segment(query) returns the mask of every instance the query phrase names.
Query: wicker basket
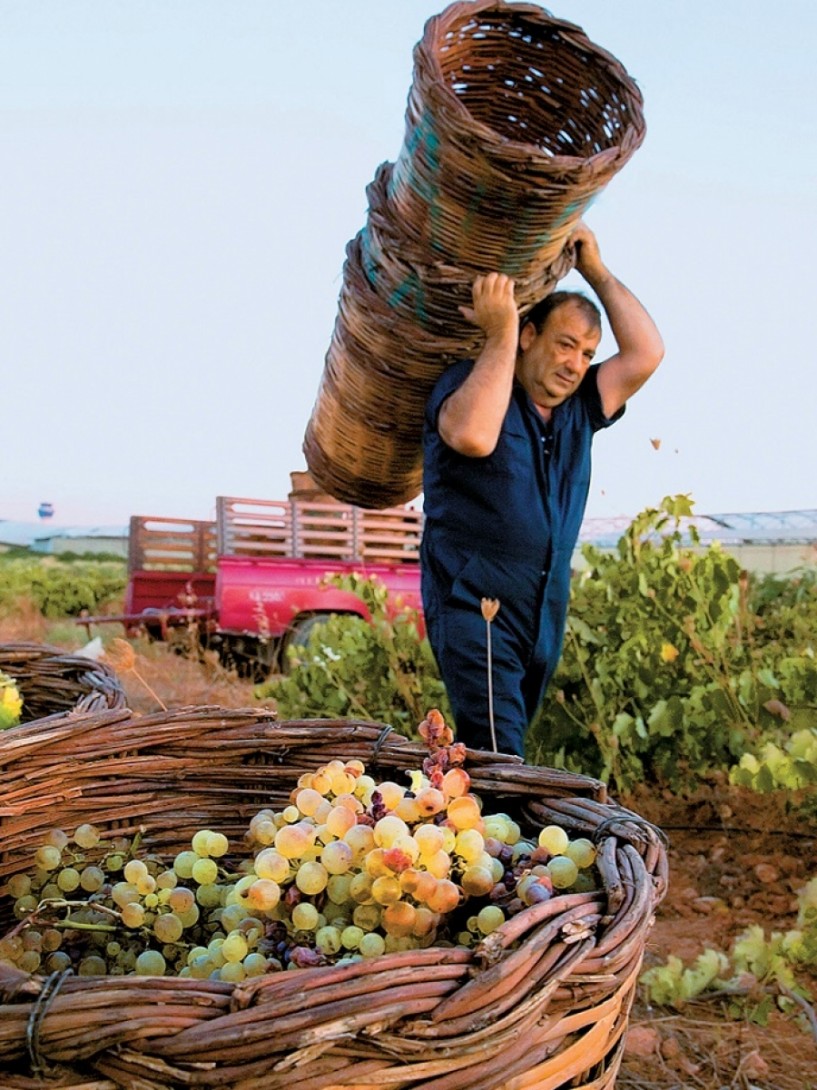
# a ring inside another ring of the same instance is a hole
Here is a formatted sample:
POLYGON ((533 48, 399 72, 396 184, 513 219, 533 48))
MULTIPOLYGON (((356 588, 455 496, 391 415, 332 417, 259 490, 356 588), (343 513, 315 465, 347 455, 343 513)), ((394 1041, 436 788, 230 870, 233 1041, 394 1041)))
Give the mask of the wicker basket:
POLYGON ((0 670, 16 680, 23 699, 22 723, 65 711, 93 712, 124 707, 126 702, 124 691, 116 674, 107 665, 53 646, 24 642, 0 644, 0 670))
MULTIPOLYGON (((561 824, 575 833, 596 838, 602 891, 558 896, 510 918, 504 947, 493 935, 482 951, 442 946, 387 955, 360 963, 271 974, 235 985, 207 980, 131 977, 32 977, 0 965, 0 1084, 5 1090, 62 1085, 96 1090, 207 1087, 241 1090, 359 1090, 385 1086, 400 1090, 541 1090, 568 1086, 592 1090, 613 1087, 646 935, 666 884, 666 855, 657 831, 637 816, 607 801, 602 783, 481 752, 468 753, 473 790, 526 825, 561 824), (43 1082, 45 1072, 62 1082, 43 1082)), ((112 835, 144 830, 144 845, 169 856, 187 845, 194 831, 207 825, 240 839, 250 817, 264 805, 283 806, 298 775, 334 757, 361 758, 377 777, 402 778, 401 771, 418 767, 426 751, 376 724, 342 721, 275 722, 265 713, 196 708, 142 718, 114 711, 44 726, 16 745, 0 737, 0 879, 27 867, 31 851, 49 828, 92 821, 112 835)))
POLYGON ((436 378, 451 361, 478 353, 482 335, 457 309, 470 301, 474 276, 497 269, 515 277, 517 300, 523 313, 551 291, 574 264, 566 239, 586 208, 640 145, 645 133, 640 92, 619 62, 572 24, 555 19, 537 5, 486 0, 455 2, 429 21, 415 51, 414 75, 407 106, 405 139, 395 164, 382 164, 368 190, 369 209, 366 226, 349 245, 335 327, 303 449, 318 484, 341 501, 379 508, 411 500, 421 489, 421 435, 423 407, 436 378))

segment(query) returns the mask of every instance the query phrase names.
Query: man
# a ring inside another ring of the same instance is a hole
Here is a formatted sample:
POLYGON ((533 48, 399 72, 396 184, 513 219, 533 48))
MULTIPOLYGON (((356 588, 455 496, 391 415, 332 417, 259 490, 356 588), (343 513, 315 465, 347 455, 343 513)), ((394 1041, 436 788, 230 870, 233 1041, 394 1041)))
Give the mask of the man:
POLYGON ((460 308, 486 335, 478 359, 454 364, 442 374, 427 404, 424 433, 424 485, 426 521, 422 546, 422 595, 429 638, 451 701, 459 740, 473 747, 496 750, 524 755, 524 736, 560 656, 569 594, 571 558, 584 512, 589 485, 592 436, 621 417, 627 400, 648 379, 663 358, 663 344, 655 325, 635 296, 605 268, 594 234, 581 222, 572 234, 577 269, 603 306, 619 351, 599 365, 591 364, 601 336, 600 311, 580 293, 556 292, 537 304, 520 324, 511 278, 494 272, 474 280, 472 308, 460 308), (488 622, 480 609, 483 598, 499 600, 499 609, 491 624, 491 665, 488 661, 488 622))

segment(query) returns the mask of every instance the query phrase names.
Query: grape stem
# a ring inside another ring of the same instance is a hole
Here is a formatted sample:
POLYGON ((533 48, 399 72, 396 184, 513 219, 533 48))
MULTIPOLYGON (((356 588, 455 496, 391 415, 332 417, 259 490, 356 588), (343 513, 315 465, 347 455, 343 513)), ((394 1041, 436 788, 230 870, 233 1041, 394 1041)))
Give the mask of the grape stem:
MULTIPOLYGON (((86 901, 71 901, 54 898, 42 900, 28 915, 23 917, 3 938, 12 938, 33 924, 39 922, 41 917, 48 909, 71 908, 89 908, 112 917, 121 923, 121 914, 115 910, 103 904, 99 904, 86 901)), ((95 930, 102 931, 116 931, 118 927, 114 925, 73 922, 68 919, 59 921, 51 921, 50 925, 57 929, 95 930)))

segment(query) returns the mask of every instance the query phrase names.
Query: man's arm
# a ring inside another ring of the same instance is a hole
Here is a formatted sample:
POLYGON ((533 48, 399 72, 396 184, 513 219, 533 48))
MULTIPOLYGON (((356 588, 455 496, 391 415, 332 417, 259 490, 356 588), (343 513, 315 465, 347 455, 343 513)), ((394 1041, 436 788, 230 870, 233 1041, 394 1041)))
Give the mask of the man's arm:
POLYGON ((665 352, 662 339, 652 319, 639 301, 604 265, 595 236, 584 223, 580 223, 570 237, 576 248, 576 268, 593 290, 603 306, 619 351, 600 365, 598 383, 604 413, 608 418, 613 416, 636 391, 643 385, 658 366, 665 352))
POLYGON ((486 335, 485 343, 466 381, 443 402, 438 418, 438 431, 444 442, 459 453, 471 457, 485 457, 495 449, 510 401, 518 346, 519 318, 514 296, 514 281, 505 275, 494 272, 476 279, 473 286, 473 308, 460 308, 465 316, 482 328, 486 335))

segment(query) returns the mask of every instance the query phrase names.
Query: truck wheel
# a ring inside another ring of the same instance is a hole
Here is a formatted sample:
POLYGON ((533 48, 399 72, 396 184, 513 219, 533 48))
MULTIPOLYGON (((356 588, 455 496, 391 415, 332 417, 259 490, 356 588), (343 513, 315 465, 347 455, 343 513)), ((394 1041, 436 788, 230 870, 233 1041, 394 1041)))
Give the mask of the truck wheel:
POLYGON ((327 622, 332 615, 328 613, 318 613, 296 621, 291 630, 287 639, 287 646, 305 646, 307 643, 311 634, 316 627, 327 622))

